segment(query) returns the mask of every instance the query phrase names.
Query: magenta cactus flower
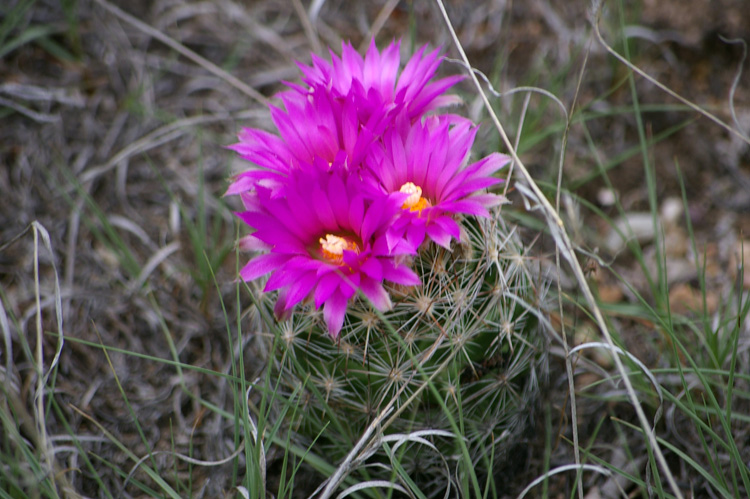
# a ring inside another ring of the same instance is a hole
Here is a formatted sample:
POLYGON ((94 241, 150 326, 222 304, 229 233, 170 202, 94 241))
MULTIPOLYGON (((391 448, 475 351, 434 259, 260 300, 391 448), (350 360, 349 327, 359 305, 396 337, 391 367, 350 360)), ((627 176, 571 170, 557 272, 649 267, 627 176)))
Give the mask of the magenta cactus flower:
POLYGON ((336 100, 322 90, 316 90, 303 95, 290 91, 279 94, 286 110, 270 105, 271 117, 281 136, 257 129, 245 128, 239 134, 239 142, 229 147, 239 153, 241 157, 260 167, 237 174, 226 194, 237 194, 251 189, 257 184, 272 190, 276 194, 282 191, 290 174, 295 171, 330 171, 334 166, 348 171, 349 165, 360 165, 370 145, 383 132, 384 126, 372 133, 366 125, 359 124, 353 102, 345 100, 336 100))
POLYGON ((367 158, 369 174, 366 178, 370 192, 375 196, 399 192, 407 194, 400 217, 392 224, 388 232, 388 238, 392 245, 405 238, 412 246, 418 247, 426 236, 439 245, 449 249, 451 238, 460 239, 460 229, 454 218, 458 214, 489 217, 488 208, 503 203, 505 197, 484 191, 488 187, 504 181, 491 176, 511 160, 507 155, 495 153, 468 165, 469 153, 477 131, 470 121, 456 116, 433 116, 412 124, 402 124, 388 130, 379 146, 367 158))
MULTIPOLYGON (((427 53, 426 46, 421 47, 408 61, 399 75, 400 61, 400 42, 393 42, 380 53, 373 40, 364 58, 353 48, 350 42, 342 43, 342 53, 340 58, 331 51, 331 62, 312 54, 312 66, 298 65, 305 76, 302 80, 312 88, 326 88, 335 98, 346 98, 356 103, 360 119, 364 124, 385 110, 388 114, 403 113, 411 120, 417 120, 427 112, 460 101, 456 96, 444 94, 448 89, 464 77, 452 76, 432 81, 442 60, 439 48, 427 53)), ((304 91, 303 87, 298 87, 300 91, 304 91)))
POLYGON ((384 281, 410 286, 420 284, 418 276, 402 261, 405 255, 414 254, 416 250, 402 241, 388 246, 385 234, 407 196, 400 193, 369 199, 362 193, 362 183, 354 176, 345 176, 338 172, 329 173, 312 172, 294 174, 288 178, 284 196, 273 196, 271 190, 258 185, 253 193, 242 196, 247 209, 237 215, 256 230, 243 241, 246 248, 264 249, 268 252, 254 258, 241 270, 240 275, 246 282, 271 273, 263 291, 280 290, 275 309, 277 316, 287 315, 295 305, 310 296, 316 308, 323 306, 323 313, 330 335, 336 339, 342 327, 348 302, 360 290, 380 311, 391 308, 390 298, 383 286, 384 281))
POLYGON ((341 59, 331 52, 332 63, 313 55, 313 67, 299 64, 308 87, 286 83, 292 89, 278 94, 284 108, 270 106, 272 120, 279 132, 280 137, 260 129, 244 128, 239 135, 239 142, 229 147, 260 168, 241 173, 234 180, 227 194, 235 194, 251 189, 258 183, 277 193, 284 188, 286 178, 292 170, 307 170, 317 166, 325 168, 335 163, 357 170, 373 144, 398 117, 403 115, 410 121, 417 120, 426 112, 457 101, 457 97, 443 93, 463 77, 457 76, 431 81, 441 61, 438 49, 426 54, 426 47, 422 47, 408 62, 399 76, 400 59, 399 55, 400 43, 394 41, 380 54, 373 42, 364 59, 349 44, 342 44, 341 59))

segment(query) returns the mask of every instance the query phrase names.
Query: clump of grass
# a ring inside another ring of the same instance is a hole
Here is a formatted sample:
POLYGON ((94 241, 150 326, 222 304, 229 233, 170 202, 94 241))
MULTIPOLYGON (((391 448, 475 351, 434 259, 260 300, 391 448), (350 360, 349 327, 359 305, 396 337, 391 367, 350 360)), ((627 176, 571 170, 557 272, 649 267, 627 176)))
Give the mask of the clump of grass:
MULTIPOLYGON (((589 464, 608 469, 599 480, 577 473, 575 482, 582 497, 583 483, 589 486, 595 483, 608 496, 637 489, 643 496, 682 497, 684 483, 691 480, 694 493, 733 497, 746 495, 748 471, 741 432, 734 425, 742 419, 733 408, 746 405, 745 382, 736 376, 742 353, 740 337, 746 331, 747 291, 733 282, 707 289, 705 259, 701 258, 689 215, 690 200, 681 184, 687 238, 695 263, 698 305, 681 312, 672 311, 674 278, 670 275, 669 248, 665 246, 665 226, 660 213, 662 206, 652 152, 677 131, 694 123, 690 118, 664 133, 650 137, 632 72, 621 83, 630 90, 631 106, 618 111, 617 119, 633 122, 637 141, 630 151, 639 153, 645 187, 645 205, 651 216, 653 238, 644 244, 634 239, 629 227, 622 236, 623 245, 618 254, 602 256, 597 252, 576 248, 582 256, 595 263, 589 283, 612 283, 625 291, 622 303, 587 299, 583 305, 576 295, 573 302, 583 313, 573 311, 574 322, 596 323, 601 332, 611 335, 614 345, 593 341, 571 351, 577 354, 582 347, 608 350, 608 356, 586 354, 577 360, 578 380, 588 380, 577 391, 582 397, 570 401, 587 414, 606 408, 607 418, 579 423, 591 436, 586 442, 568 442, 581 455, 578 469, 589 464), (717 296, 726 305, 710 311, 707 295, 717 296), (613 371, 613 360, 623 359, 624 370, 613 371), (621 385, 626 378, 633 388, 636 398, 621 385), (645 417, 634 421, 633 409, 642 411, 645 417), (630 260, 635 268, 624 275, 623 268, 630 260), (604 439, 615 434, 615 448, 604 439), (636 357, 647 355, 648 366, 636 357), (604 324, 596 315, 598 309, 604 324)), ((570 188, 581 188, 598 176, 613 193, 618 185, 609 179, 613 169, 624 167, 625 156, 611 159, 606 166, 599 159, 601 146, 591 139, 588 144, 600 168, 570 188)), ((604 212, 586 199, 576 199, 572 191, 563 191, 562 196, 571 196, 576 204, 590 209, 594 216, 606 219, 604 212)), ((672 112, 697 108, 689 101, 685 107, 653 106, 651 111, 672 112)), ((580 122, 586 133, 598 126, 599 117, 589 115, 580 122)), ((598 237, 589 228, 573 225, 570 231, 586 238, 598 237)), ((625 221, 628 210, 616 196, 612 207, 625 221)), ((621 58, 630 68, 628 45, 624 43, 621 58)), ((568 221, 572 223, 592 216, 578 213, 568 221)), ((622 231, 610 218, 611 231, 622 231)), ((544 474, 547 481, 556 469, 544 474)), ((579 116, 588 114, 584 107, 579 116)))

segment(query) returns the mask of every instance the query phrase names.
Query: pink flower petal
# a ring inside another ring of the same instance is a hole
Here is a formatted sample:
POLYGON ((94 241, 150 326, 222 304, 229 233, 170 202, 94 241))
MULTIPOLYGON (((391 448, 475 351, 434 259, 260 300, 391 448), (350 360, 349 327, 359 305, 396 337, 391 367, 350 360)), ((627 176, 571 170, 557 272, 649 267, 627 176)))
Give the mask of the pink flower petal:
POLYGON ((290 255, 269 253, 271 254, 260 255, 246 264, 240 272, 240 277, 245 281, 250 281, 262 276, 278 268, 290 259, 290 255))
POLYGON ((441 230, 442 230, 448 234, 452 237, 458 240, 460 237, 460 228, 458 224, 451 217, 445 216, 441 216, 433 221, 433 224, 439 226, 441 230))
POLYGON ((292 309, 287 306, 286 292, 281 291, 278 296, 277 301, 274 306, 274 314, 279 321, 286 320, 290 318, 292 309))
POLYGON ((426 228, 427 235, 431 238, 430 239, 439 245, 449 250, 450 248, 451 235, 440 226, 436 224, 429 224, 426 228))
POLYGON ((397 266, 391 262, 389 266, 383 265, 384 273, 384 278, 387 280, 398 284, 410 286, 421 285, 421 280, 417 274, 406 266, 402 265, 397 266))
POLYGON ((321 277, 315 290, 314 301, 315 299, 315 307, 318 308, 328 299, 339 286, 341 279, 337 272, 331 272, 321 277))
POLYGON ((378 258, 369 258, 360 266, 360 270, 372 279, 378 281, 382 281, 383 277, 383 270, 378 258))
POLYGON ((360 284, 360 288, 362 292, 373 304, 379 311, 388 311, 392 306, 392 304, 388 294, 380 283, 376 280, 364 278, 360 284))
POLYGON ((325 321, 329 331, 329 333, 333 339, 337 338, 343 325, 348 300, 341 293, 337 291, 330 296, 325 302, 323 312, 325 321))
POLYGON ((308 296, 317 282, 318 279, 315 272, 307 272, 300 277, 297 281, 288 288, 287 297, 287 308, 291 308, 308 296))
POLYGON ((238 242, 238 246, 241 251, 259 251, 270 250, 271 246, 261 241, 252 235, 248 235, 240 238, 238 242))
POLYGON ((308 211, 317 216, 321 226, 332 232, 338 231, 340 228, 339 226, 328 196, 320 187, 316 186, 313 191, 312 196, 312 200, 314 204, 314 209, 308 211))
POLYGON ((364 202, 363 198, 361 194, 357 194, 350 200, 349 213, 349 219, 350 225, 348 226, 354 229, 358 229, 361 227, 364 214, 364 202))

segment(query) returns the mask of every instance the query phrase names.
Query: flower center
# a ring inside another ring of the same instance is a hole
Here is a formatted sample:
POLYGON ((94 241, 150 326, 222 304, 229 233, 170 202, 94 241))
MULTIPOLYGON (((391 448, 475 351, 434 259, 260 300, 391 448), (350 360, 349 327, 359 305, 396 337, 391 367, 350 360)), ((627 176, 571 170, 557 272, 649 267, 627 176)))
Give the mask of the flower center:
POLYGON ((408 209, 412 212, 416 211, 420 212, 424 209, 431 206, 430 202, 426 198, 422 197, 422 188, 411 182, 407 182, 400 187, 400 192, 409 194, 408 198, 405 201, 402 206, 402 209, 408 209))
POLYGON ((341 264, 343 261, 343 250, 349 250, 358 253, 359 251, 359 246, 355 242, 345 238, 331 234, 326 234, 325 239, 320 237, 319 241, 324 258, 335 264, 341 264))

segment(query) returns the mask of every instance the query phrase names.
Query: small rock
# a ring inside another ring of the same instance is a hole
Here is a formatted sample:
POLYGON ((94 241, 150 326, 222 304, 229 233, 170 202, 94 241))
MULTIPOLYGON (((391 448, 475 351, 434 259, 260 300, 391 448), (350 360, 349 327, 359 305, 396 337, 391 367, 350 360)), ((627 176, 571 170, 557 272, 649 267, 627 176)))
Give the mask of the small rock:
MULTIPOLYGON (((684 314, 692 311, 698 313, 702 313, 704 304, 704 300, 701 291, 696 289, 685 283, 680 283, 671 288, 669 294, 669 301, 671 310, 675 313, 680 314, 684 314)), ((715 293, 707 292, 705 298, 706 312, 710 314, 716 311, 718 304, 718 297, 715 293)))
POLYGON ((616 192, 612 189, 608 188, 601 188, 597 193, 597 200, 600 205, 607 207, 613 206, 617 200, 617 196, 616 192))
POLYGON ((688 252, 688 239, 686 233, 680 227, 664 224, 667 225, 664 237, 664 249, 667 257, 673 259, 678 258, 682 259, 685 258, 688 252))
POLYGON ((615 284, 605 284, 599 286, 598 289, 599 299, 604 303, 619 303, 623 299, 624 294, 620 286, 615 284))
POLYGON ((617 253, 627 248, 627 241, 634 239, 641 243, 649 242, 654 238, 655 230, 652 214, 647 212, 632 212, 618 218, 610 229, 609 233, 605 240, 605 245, 610 252, 617 253))
POLYGON ((665 225, 677 225, 684 211, 683 201, 679 198, 675 197, 669 197, 663 201, 660 211, 660 218, 665 225))

